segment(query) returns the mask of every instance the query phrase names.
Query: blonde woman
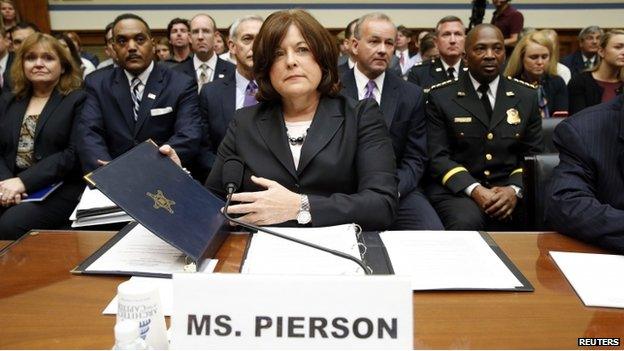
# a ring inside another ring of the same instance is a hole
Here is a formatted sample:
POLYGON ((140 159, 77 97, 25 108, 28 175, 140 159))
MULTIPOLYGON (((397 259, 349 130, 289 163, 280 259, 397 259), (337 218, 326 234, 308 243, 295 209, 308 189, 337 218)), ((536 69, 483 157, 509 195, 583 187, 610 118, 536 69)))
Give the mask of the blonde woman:
POLYGON ((562 78, 557 75, 557 61, 553 59, 554 45, 543 31, 533 31, 525 35, 516 46, 508 62, 505 72, 505 76, 511 76, 537 86, 538 92, 538 104, 542 118, 561 116, 567 116, 568 112, 568 94, 565 83, 562 78))

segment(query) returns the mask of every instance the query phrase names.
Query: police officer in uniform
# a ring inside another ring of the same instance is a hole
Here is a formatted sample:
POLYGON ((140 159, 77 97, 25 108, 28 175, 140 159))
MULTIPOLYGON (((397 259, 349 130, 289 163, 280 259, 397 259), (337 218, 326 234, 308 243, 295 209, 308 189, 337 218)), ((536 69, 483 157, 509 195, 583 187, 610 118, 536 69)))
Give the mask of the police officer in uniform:
POLYGON ((427 92, 432 86, 450 79, 454 79, 467 70, 463 62, 462 57, 464 53, 465 29, 463 22, 458 17, 452 16, 446 16, 437 23, 435 33, 435 42, 441 57, 432 60, 428 60, 417 64, 411 68, 408 74, 408 81, 413 83, 421 87, 427 92))
POLYGON ((482 24, 474 28, 466 37, 466 52, 468 72, 455 80, 450 80, 432 87, 427 105, 430 170, 433 181, 427 188, 427 192, 446 229, 463 230, 519 230, 519 205, 522 194, 522 163, 524 156, 542 152, 541 120, 539 114, 535 87, 499 73, 505 58, 504 40, 501 31, 491 24, 482 24))

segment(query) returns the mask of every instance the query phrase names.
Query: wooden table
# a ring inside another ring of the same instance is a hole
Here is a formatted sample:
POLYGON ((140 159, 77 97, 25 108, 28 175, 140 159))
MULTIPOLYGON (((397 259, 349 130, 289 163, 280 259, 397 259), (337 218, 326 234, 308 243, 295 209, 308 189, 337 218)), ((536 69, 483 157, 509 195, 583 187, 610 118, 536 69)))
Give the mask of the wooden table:
MULTIPOLYGON (((494 239, 535 287, 535 292, 416 292, 413 299, 414 327, 414 347, 430 349, 576 349, 578 337, 620 337, 624 343, 624 309, 592 308, 584 306, 548 255, 549 250, 601 252, 592 247, 555 233, 491 233, 494 239)), ((47 231, 31 234, 5 248, 0 254, 0 349, 110 349, 113 344, 114 316, 103 316, 101 312, 115 294, 117 285, 128 278, 116 277, 73 275, 68 272, 112 236, 111 232, 88 232, 47 231)), ((247 238, 237 234, 229 237, 219 252, 217 272, 238 272, 247 238)))

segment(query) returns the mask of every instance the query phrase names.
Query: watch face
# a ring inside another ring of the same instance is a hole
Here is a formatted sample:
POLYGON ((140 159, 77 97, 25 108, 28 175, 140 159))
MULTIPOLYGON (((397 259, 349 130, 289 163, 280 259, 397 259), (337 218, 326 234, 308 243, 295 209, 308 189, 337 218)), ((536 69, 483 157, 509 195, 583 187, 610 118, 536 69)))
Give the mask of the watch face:
POLYGON ((300 224, 308 224, 311 220, 311 215, 309 211, 300 211, 297 216, 297 222, 300 224))

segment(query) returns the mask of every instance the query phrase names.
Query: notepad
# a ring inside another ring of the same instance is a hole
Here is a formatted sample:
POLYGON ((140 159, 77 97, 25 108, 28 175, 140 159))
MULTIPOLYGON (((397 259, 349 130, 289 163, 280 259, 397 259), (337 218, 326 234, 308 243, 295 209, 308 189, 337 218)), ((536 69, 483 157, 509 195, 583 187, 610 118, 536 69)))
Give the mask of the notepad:
POLYGON ((62 180, 61 182, 55 183, 28 194, 28 195, 29 196, 22 200, 22 202, 40 202, 44 200, 59 187, 63 184, 62 180))

